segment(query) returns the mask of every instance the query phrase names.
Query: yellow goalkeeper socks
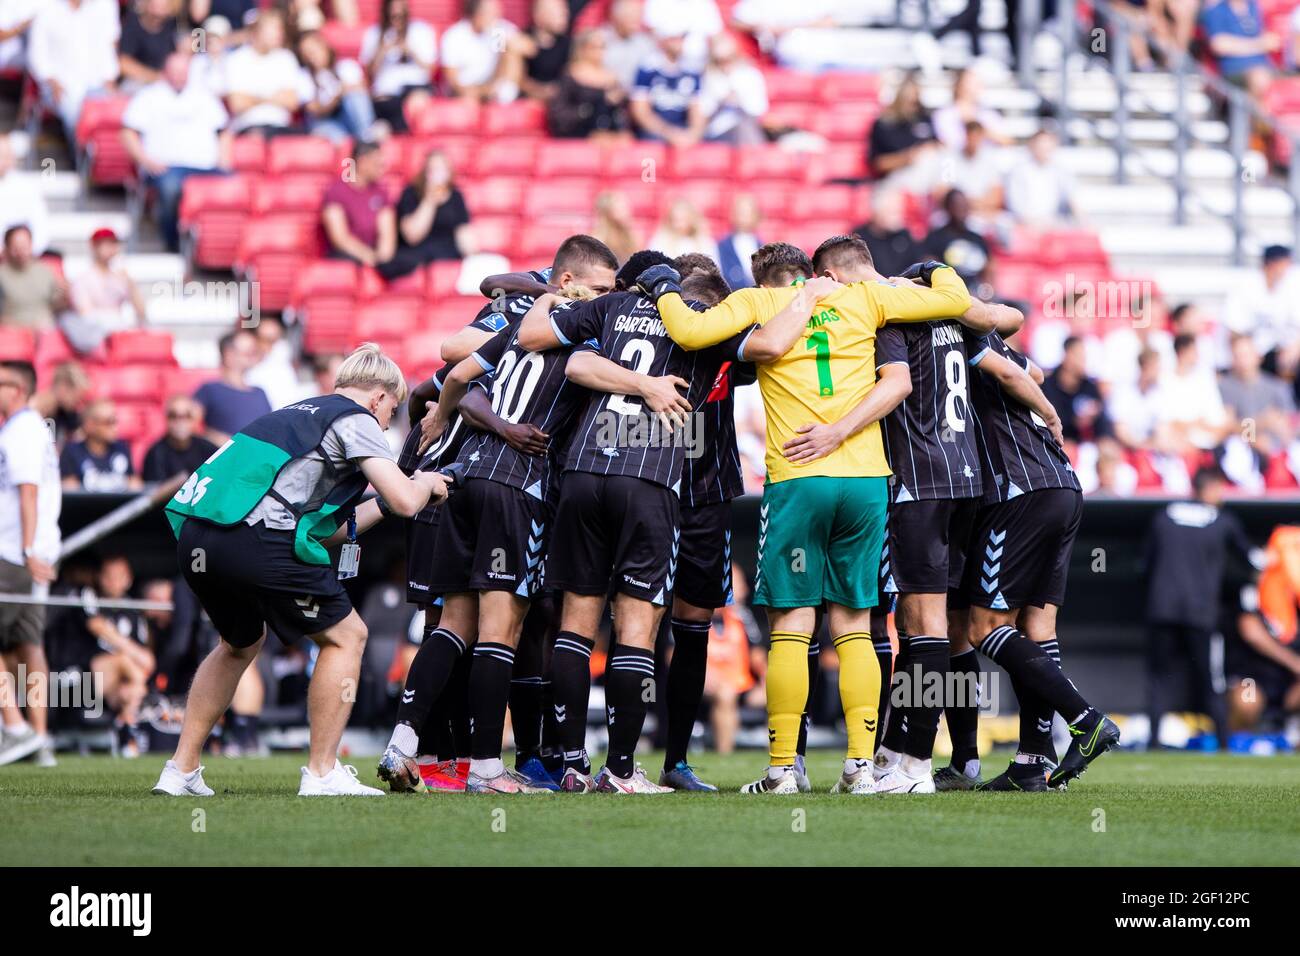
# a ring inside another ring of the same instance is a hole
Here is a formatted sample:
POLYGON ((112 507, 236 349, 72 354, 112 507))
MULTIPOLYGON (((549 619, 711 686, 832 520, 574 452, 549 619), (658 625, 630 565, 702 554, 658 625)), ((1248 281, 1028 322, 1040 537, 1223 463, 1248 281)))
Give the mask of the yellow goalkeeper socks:
POLYGON ((768 663, 767 686, 767 700, 769 720, 770 763, 774 766, 789 766, 794 764, 801 721, 808 694, 808 651, 811 641, 811 634, 782 631, 772 631, 768 663))
POLYGON ((839 658, 839 684, 841 700, 848 736, 847 759, 871 760, 873 754, 878 718, 878 705, 881 682, 881 675, 870 634, 866 632, 850 632, 834 638, 833 643, 839 658))

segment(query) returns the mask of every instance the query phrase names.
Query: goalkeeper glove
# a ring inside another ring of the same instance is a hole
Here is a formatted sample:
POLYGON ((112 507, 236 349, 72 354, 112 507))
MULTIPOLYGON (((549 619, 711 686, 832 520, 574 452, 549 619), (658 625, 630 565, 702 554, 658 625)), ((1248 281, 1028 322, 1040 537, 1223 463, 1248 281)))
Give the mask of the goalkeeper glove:
POLYGON ((638 276, 636 282, 638 287, 657 303, 660 297, 669 292, 682 293, 680 274, 672 266, 665 264, 658 264, 647 269, 638 276))

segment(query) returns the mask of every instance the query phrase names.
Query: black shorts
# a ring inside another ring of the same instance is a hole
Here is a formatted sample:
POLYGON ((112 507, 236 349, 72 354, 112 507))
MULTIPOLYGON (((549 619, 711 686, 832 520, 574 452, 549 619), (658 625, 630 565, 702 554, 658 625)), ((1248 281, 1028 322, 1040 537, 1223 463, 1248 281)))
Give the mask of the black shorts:
POLYGON ((1062 605, 1065 597, 1069 560, 1082 515, 1082 494, 1072 489, 1045 489, 1025 493, 1009 500, 985 506, 979 511, 971 538, 971 548, 962 590, 967 604, 996 610, 1017 609, 1027 606, 1062 605))
POLYGON ((432 576, 439 519, 442 514, 442 507, 431 512, 432 520, 406 519, 407 602, 421 606, 440 602, 440 595, 432 591, 429 583, 432 576))
POLYGON ((888 579, 885 584, 885 592, 905 594, 943 593, 961 588, 972 531, 979 508, 977 498, 915 500, 892 504, 888 516, 885 547, 882 556, 882 577, 886 574, 884 566, 888 561, 888 579))
POLYGON ((571 470, 565 474, 547 558, 546 586, 561 591, 585 595, 604 595, 614 591, 659 605, 668 605, 673 587, 679 547, 679 504, 676 495, 667 487, 637 477, 605 476, 571 470))
POLYGON ((680 544, 674 596, 696 607, 716 609, 733 603, 731 548, 732 516, 731 502, 727 501, 693 507, 680 506, 680 544))
POLYGON ((508 591, 527 599, 539 588, 549 515, 548 505, 518 488, 484 478, 474 478, 466 481, 443 507, 445 512, 439 523, 435 548, 436 561, 430 580, 431 591, 442 595, 474 591, 508 591))
POLYGON ((249 647, 260 638, 266 625, 286 644, 327 630, 352 613, 352 604, 333 567, 303 563, 294 554, 294 532, 270 529, 261 523, 252 527, 242 522, 226 528, 192 518, 184 522, 178 541, 178 560, 187 581, 224 641, 235 647, 249 647))

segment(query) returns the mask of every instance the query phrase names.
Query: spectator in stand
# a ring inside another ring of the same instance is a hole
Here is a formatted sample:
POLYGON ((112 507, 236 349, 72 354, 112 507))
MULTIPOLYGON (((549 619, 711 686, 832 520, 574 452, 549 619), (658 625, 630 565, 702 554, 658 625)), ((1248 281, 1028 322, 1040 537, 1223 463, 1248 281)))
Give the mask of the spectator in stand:
POLYGON ((470 216, 463 196, 456 186, 450 161, 442 150, 431 151, 417 176, 403 191, 397 205, 396 213, 399 242, 396 255, 390 261, 380 264, 379 271, 387 279, 405 275, 434 261, 459 259, 476 251, 470 216))
POLYGON ((1127 385, 1134 383, 1139 373, 1139 356, 1148 349, 1155 352, 1164 368, 1173 368, 1173 338, 1168 330, 1163 300, 1157 295, 1145 291, 1130 298, 1126 313, 1108 316, 1113 327, 1103 335, 1098 365, 1090 364, 1089 368, 1106 386, 1127 385))
POLYGON ((1259 353, 1264 356, 1264 369, 1292 381, 1300 398, 1300 377, 1296 373, 1300 358, 1300 278, 1294 270, 1291 250, 1285 246, 1273 245, 1264 249, 1261 270, 1256 276, 1242 281, 1229 297, 1225 308, 1224 323, 1228 330, 1252 335, 1259 353))
POLYGON ((1138 471, 1126 460, 1122 445, 1114 439, 1103 439, 1092 445, 1080 450, 1080 461, 1076 470, 1085 495, 1100 493, 1120 497, 1130 497, 1136 492, 1139 479, 1138 471))
POLYGON ((47 390, 37 393, 33 401, 34 406, 45 421, 52 423, 57 448, 61 451, 78 432, 82 424, 82 411, 90 392, 90 383, 85 371, 77 361, 66 361, 55 366, 47 390))
POLYGON ((112 229, 100 228, 91 235, 91 265, 71 283, 70 294, 72 307, 82 320, 109 329, 122 326, 128 307, 134 322, 143 325, 146 320, 145 304, 138 288, 118 259, 121 248, 118 238, 112 229))
POLYGON ((599 193, 594 201, 594 222, 591 234, 611 249, 622 264, 633 254, 644 247, 636 226, 629 201, 624 193, 610 190, 599 193))
POLYGON ((1069 443, 1094 442, 1111 434, 1112 430, 1098 384, 1087 375, 1086 352, 1083 341, 1075 336, 1066 339, 1062 363, 1047 376, 1042 385, 1043 392, 1056 409, 1060 417, 1063 436, 1069 443))
POLYGON ((0 324, 28 328, 38 332, 48 332, 56 327, 56 315, 68 307, 68 290, 65 282, 54 270, 33 256, 31 231, 24 225, 10 226, 4 234, 4 259, 0 264, 0 324))
POLYGON ((1167 430, 1171 448, 1180 455, 1217 448, 1234 425, 1229 419, 1213 378, 1206 375, 1200 366, 1196 339, 1182 333, 1174 339, 1175 367, 1164 379, 1161 390, 1160 427, 1167 430))
POLYGON ((303 385, 296 366, 294 348, 285 335, 284 325, 279 318, 263 316, 253 331, 256 342, 257 361, 247 372, 245 379, 247 385, 262 388, 272 409, 280 409, 303 399, 313 397, 316 393, 303 385))
POLYGON ((1300 447, 1296 447, 1294 422, 1296 410, 1294 395, 1286 382, 1262 370, 1260 356, 1251 336, 1235 332, 1231 339, 1232 363, 1228 370, 1219 376, 1218 383, 1227 418, 1234 426, 1227 439, 1223 467, 1236 484, 1248 486, 1254 491, 1263 491, 1263 475, 1274 455, 1289 453, 1293 464, 1300 464, 1300 447))
POLYGON ((316 355, 312 359, 312 367, 314 386, 312 395, 319 396, 333 393, 337 370, 344 360, 345 356, 335 353, 316 355))
MULTIPOLYGON (((1229 352, 1226 340, 1222 349, 1218 348, 1211 326, 1211 320, 1202 309, 1190 303, 1184 303, 1175 307, 1169 314, 1170 332, 1172 336, 1187 335, 1193 338, 1197 345, 1198 369, 1211 380, 1216 376, 1219 363, 1215 358, 1221 351, 1225 357, 1222 364, 1227 365, 1229 352)), ((1174 355, 1171 340, 1166 366, 1172 370, 1174 363, 1174 355)))
POLYGON ((273 8, 261 10, 251 29, 250 41, 232 52, 227 65, 227 101, 232 117, 231 127, 237 133, 257 132, 270 135, 293 131, 295 112, 302 106, 300 68, 297 59, 285 46, 287 34, 285 17, 279 10, 273 8))
POLYGON ((754 285, 751 269, 751 257, 763 243, 758 234, 758 230, 761 220, 761 212, 757 201, 751 193, 739 193, 733 198, 730 218, 731 232, 719 242, 717 261, 726 282, 733 290, 754 285))
POLYGON ((215 15, 202 22, 202 42, 191 59, 189 83, 207 91, 218 97, 224 97, 228 88, 228 69, 234 41, 230 22, 224 17, 215 15))
POLYGON ((977 226, 991 229, 1003 211, 1002 167, 998 157, 999 148, 989 142, 987 132, 978 121, 972 120, 967 125, 965 138, 960 149, 946 151, 940 162, 940 181, 935 194, 940 196, 949 189, 956 188, 969 198, 972 219, 977 226))
POLYGON ((1151 25, 1156 36, 1175 51, 1184 54, 1188 52, 1196 31, 1199 6, 1198 0, 1147 0, 1152 16, 1151 25))
POLYGON ((1121 384, 1115 388, 1107 403, 1107 415, 1111 419, 1115 436, 1125 447, 1135 450, 1151 449, 1156 438, 1161 412, 1160 382, 1163 365, 1161 355, 1153 349, 1144 349, 1137 359, 1137 379, 1130 384, 1121 384))
POLYGON ((359 140, 353 147, 350 174, 335 180, 327 188, 322 201, 321 222, 331 258, 346 259, 366 266, 375 267, 392 259, 397 250, 397 225, 391 198, 382 181, 386 170, 384 156, 377 144, 359 140))
POLYGON ((27 71, 27 34, 44 0, 7 0, 5 4, 0 4, 0 71, 14 71, 22 73, 27 71))
POLYGON ((58 113, 69 143, 74 142, 76 127, 85 98, 109 94, 114 89, 119 75, 118 53, 116 47, 120 32, 119 6, 114 0, 45 0, 31 27, 28 37, 28 68, 41 90, 43 101, 58 113))
POLYGON ((606 142, 623 142, 629 138, 629 122, 627 114, 627 94, 618 77, 606 64, 605 49, 608 41, 600 30, 587 30, 577 37, 569 65, 557 82, 555 91, 548 103, 548 126, 552 136, 563 138, 585 138, 606 142))
POLYGON ((934 112, 933 123, 936 136, 948 149, 961 150, 964 145, 968 123, 978 122, 993 143, 1004 145, 1009 141, 1002 130, 1003 124, 1001 115, 996 111, 981 105, 984 85, 975 69, 968 67, 958 71, 954 79, 951 104, 934 112))
POLYGON ((743 0, 734 9, 732 16, 737 26, 755 35, 762 48, 773 52, 777 61, 785 67, 803 72, 819 72, 827 70, 858 71, 872 69, 879 56, 872 33, 855 27, 867 26, 873 15, 870 5, 862 0, 804 0, 795 4, 787 0, 743 0))
POLYGON ((685 64, 691 69, 697 71, 703 70, 709 59, 711 41, 724 31, 724 22, 715 0, 646 0, 643 14, 645 26, 655 35, 662 35, 662 31, 675 31, 680 28, 685 28, 682 56, 685 64))
POLYGON ((910 265, 925 258, 924 248, 906 227, 904 194, 901 189, 882 186, 874 191, 871 197, 872 215, 870 222, 856 228, 855 233, 865 241, 872 255, 876 270, 885 277, 901 275, 910 265))
POLYGON ((558 83, 570 60, 572 41, 569 3, 565 0, 534 0, 532 8, 532 25, 522 38, 525 45, 524 72, 522 82, 524 92, 533 99, 548 100, 556 93, 558 83))
POLYGON ((658 34, 659 43, 657 52, 639 66, 631 92, 630 112, 639 137, 648 140, 667 142, 679 148, 699 143, 704 133, 708 117, 701 98, 702 74, 687 68, 681 59, 686 31, 685 26, 665 25, 658 34))
POLYGON ((148 449, 144 458, 141 473, 142 480, 147 483, 166 481, 176 475, 191 473, 217 450, 217 446, 197 433, 202 413, 199 404, 187 395, 173 395, 166 403, 166 430, 163 436, 148 449))
POLYGON ((917 74, 913 71, 905 76, 896 91, 890 104, 873 123, 870 131, 868 157, 873 174, 878 178, 890 177, 912 167, 919 167, 936 156, 939 146, 929 114, 922 104, 920 82, 917 74))
POLYGON ((1050 228, 1073 222, 1076 218, 1072 197, 1075 189, 1074 177, 1061 161, 1058 153, 1059 139, 1053 126, 1044 126, 1033 134, 1028 144, 1028 156, 1012 168, 1006 179, 1006 207, 1019 223, 1040 228, 1050 228))
POLYGON ((177 50, 179 35, 177 15, 180 0, 137 0, 123 15, 119 48, 119 67, 122 89, 128 91, 141 88, 160 79, 163 67, 169 55, 177 50))
POLYGON ((672 200, 658 229, 650 241, 650 246, 672 258, 688 253, 702 253, 717 262, 718 248, 709 231, 707 223, 695 204, 683 197, 672 200))
POLYGON ((604 61, 607 69, 617 77, 620 85, 624 90, 630 90, 634 84, 639 65, 652 57, 657 48, 653 38, 643 25, 643 0, 614 0, 609 12, 608 24, 599 30, 605 41, 604 61))
POLYGON ((246 380, 248 371, 256 364, 259 356, 257 343, 253 334, 244 328, 224 334, 219 343, 221 367, 219 379, 201 385, 193 397, 202 408, 205 425, 204 435, 210 441, 219 446, 258 417, 272 410, 266 395, 261 388, 249 385, 246 380))
POLYGON ((952 267, 961 276, 973 293, 986 291, 991 280, 992 262, 988 242, 969 225, 970 203, 960 189, 952 189, 943 197, 942 204, 946 219, 928 234, 923 244, 932 257, 952 267))
POLYGON ((73 441, 64 448, 60 461, 60 471, 64 488, 94 492, 122 492, 140 488, 142 483, 133 467, 129 445, 119 437, 117 408, 110 399, 100 398, 91 402, 85 409, 82 429, 84 437, 79 441, 73 441))
POLYGON ((720 32, 712 42, 710 63, 703 77, 702 95, 704 111, 708 118, 704 136, 707 141, 730 143, 736 145, 752 145, 767 142, 762 121, 769 108, 766 82, 761 71, 741 54, 739 45, 732 35, 720 32))
POLYGON ((1282 46, 1282 40, 1276 34, 1264 31, 1262 14, 1256 0, 1219 0, 1207 3, 1201 14, 1201 24, 1208 39, 1209 48, 1225 78, 1230 82, 1246 90, 1256 101, 1262 101, 1272 80, 1273 72, 1270 56, 1282 46))
POLYGON ((523 72, 523 59, 527 46, 514 24, 502 17, 500 0, 465 0, 463 19, 448 28, 442 39, 441 56, 444 79, 454 95, 481 101, 511 102, 518 96, 523 72))
POLYGON ((338 144, 348 139, 357 140, 375 138, 375 112, 366 83, 365 73, 355 60, 340 59, 321 33, 311 32, 300 35, 297 45, 298 56, 302 66, 304 109, 308 131, 313 135, 323 136, 338 144))
POLYGON ((241 38, 246 28, 252 24, 260 7, 260 0, 189 0, 188 5, 189 23, 202 24, 207 28, 207 22, 211 17, 218 16, 224 19, 241 38))
POLYGON ((16 162, 9 134, 0 133, 0 235, 14 225, 27 226, 31 237, 33 253, 38 256, 45 254, 48 249, 49 233, 49 214, 42 192, 34 186, 35 180, 24 177, 15 171, 16 162))
POLYGON ((437 61, 438 50, 436 32, 429 23, 411 19, 407 0, 386 0, 382 5, 380 22, 368 28, 363 37, 360 57, 369 78, 375 113, 395 131, 402 133, 409 131, 405 116, 418 114, 428 107, 432 93, 432 73, 437 61))
POLYGON ((227 126, 229 118, 219 98, 206 88, 189 83, 190 54, 178 50, 167 58, 162 79, 135 93, 123 116, 122 142, 141 174, 143 184, 157 191, 157 223, 165 246, 171 252, 179 249, 178 213, 184 183, 190 176, 219 174, 233 167, 233 141, 227 126))
MULTIPOLYGON (((36 383, 35 370, 26 362, 0 361, 0 591, 43 596, 55 578, 61 543, 59 520, 62 497, 56 453, 50 433, 30 402, 36 383)), ((49 667, 44 648, 45 605, 0 605, 0 677, 12 690, 15 685, 8 666, 23 667, 28 679, 48 679, 49 667)), ((47 700, 34 694, 27 701, 25 721, 14 706, 5 706, 3 733, 0 737, 0 765, 37 752, 39 766, 54 766, 52 742, 48 735, 47 700)))

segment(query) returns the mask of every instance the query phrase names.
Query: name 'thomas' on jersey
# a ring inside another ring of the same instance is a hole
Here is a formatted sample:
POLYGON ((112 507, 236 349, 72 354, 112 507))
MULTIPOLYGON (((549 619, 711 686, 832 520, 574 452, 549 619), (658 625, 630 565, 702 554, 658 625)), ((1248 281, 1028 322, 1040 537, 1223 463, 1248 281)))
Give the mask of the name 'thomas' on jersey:
POLYGON ((589 301, 560 306, 551 313, 552 325, 561 343, 575 345, 575 350, 592 350, 634 372, 656 377, 675 375, 690 383, 685 397, 693 409, 686 428, 673 431, 660 427, 656 417, 637 396, 591 393, 571 439, 564 470, 641 478, 665 486, 680 494, 685 461, 691 456, 700 457, 712 451, 705 447, 701 413, 725 362, 739 360, 750 328, 711 348, 687 353, 670 338, 652 301, 634 292, 615 292, 589 301))
POLYGON ((464 477, 488 479, 520 489, 530 496, 554 504, 564 451, 574 418, 586 399, 586 391, 568 380, 564 371, 570 352, 563 348, 531 353, 518 345, 518 324, 497 334, 472 355, 489 374, 474 381, 470 387, 487 390, 494 413, 507 422, 531 424, 550 436, 547 456, 534 456, 518 451, 494 433, 474 432, 461 450, 459 460, 465 467, 464 477))
POLYGON ((892 363, 908 367, 913 391, 882 423, 885 450, 893 475, 890 480, 891 502, 979 497, 983 491, 976 424, 970 398, 965 341, 962 325, 955 320, 918 324, 887 325, 876 334, 876 370, 892 363))
POLYGON ((1082 490, 1068 457, 1039 416, 1017 400, 1006 394, 997 380, 976 368, 990 350, 1026 369, 1029 360, 1006 344, 996 331, 981 335, 966 331, 965 336, 970 365, 976 370, 971 377, 971 392, 977 425, 981 460, 985 470, 982 502, 990 503, 1008 500, 1026 492, 1054 488, 1082 490))

